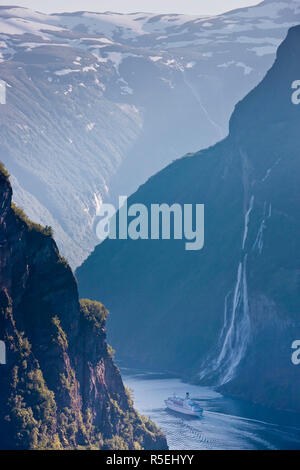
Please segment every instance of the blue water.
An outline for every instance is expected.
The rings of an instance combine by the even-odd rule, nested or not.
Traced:
[[[222,450],[226,449],[235,450],[262,450],[266,449],[277,450],[300,449],[300,415],[289,413],[274,411],[237,400],[224,397],[210,388],[186,384],[178,379],[167,377],[166,375],[126,369],[122,369],[122,376],[125,384],[132,390],[136,409],[143,414],[151,418],[165,432],[170,450]],[[204,408],[203,418],[187,417],[165,409],[164,400],[174,393],[183,397],[188,390],[192,398]]]

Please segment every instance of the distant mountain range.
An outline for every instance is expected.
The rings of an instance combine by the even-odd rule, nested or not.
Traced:
[[[300,412],[299,367],[292,363],[293,342],[300,339],[300,218],[300,170],[299,147],[300,108],[295,99],[295,81],[300,79],[300,26],[290,29],[287,38],[279,48],[276,61],[261,83],[238,103],[231,118],[229,136],[214,146],[178,160],[151,178],[129,199],[128,204],[142,203],[148,206],[152,203],[205,203],[205,245],[202,251],[185,251],[182,240],[104,240],[77,271],[81,295],[103,300],[112,313],[109,325],[110,338],[121,359],[148,368],[169,370],[191,380],[216,386],[222,391],[267,406]],[[248,21],[251,14],[259,26],[255,12],[261,9],[269,14],[267,24],[277,16],[271,2],[265,2],[262,6],[235,13]],[[275,2],[280,10],[286,2]],[[288,1],[286,6],[296,4]]]
[[[119,194],[129,195],[151,176],[179,156],[213,144],[227,135],[229,118],[235,103],[260,81],[273,62],[276,48],[285,36],[288,28],[300,22],[300,6],[297,0],[266,1],[257,6],[237,10],[214,17],[193,17],[174,15],[95,13],[83,12],[48,15],[17,7],[0,7],[0,79],[7,82],[7,104],[0,107],[0,159],[4,161],[11,174],[15,200],[35,221],[53,226],[59,247],[74,266],[79,265],[97,243],[94,231],[97,210],[103,201],[114,201]]]

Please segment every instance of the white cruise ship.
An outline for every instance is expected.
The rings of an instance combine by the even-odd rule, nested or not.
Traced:
[[[176,396],[176,395],[165,400],[166,407],[171,410],[182,414],[199,417],[202,416],[203,412],[203,408],[200,407],[194,402],[190,399],[189,393],[187,393],[185,398],[181,398]]]

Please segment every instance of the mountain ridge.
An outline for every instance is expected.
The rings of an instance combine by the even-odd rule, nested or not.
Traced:
[[[197,382],[217,386],[221,391],[271,407],[299,411],[297,369],[291,360],[291,345],[299,336],[299,271],[300,255],[297,243],[300,232],[297,211],[299,204],[299,170],[297,139],[299,123],[299,108],[292,103],[292,83],[300,76],[299,61],[299,48],[300,26],[290,29],[286,39],[278,49],[276,61],[261,83],[236,105],[230,124],[230,135],[214,146],[176,161],[150,179],[128,200],[128,204],[141,203],[148,206],[152,203],[205,203],[205,246],[201,252],[185,253],[182,241],[130,240],[107,240],[98,246],[77,272],[81,293],[96,298],[101,295],[112,312],[109,329],[112,344],[116,346],[121,358],[128,363],[135,362],[138,356],[143,367],[166,369]],[[99,272],[105,272],[105,278],[99,283]],[[127,299],[121,311],[120,298]],[[133,324],[136,335],[129,334]]]

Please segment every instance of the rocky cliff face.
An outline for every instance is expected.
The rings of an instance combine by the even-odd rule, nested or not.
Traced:
[[[300,192],[299,139],[300,109],[292,95],[296,90],[291,85],[300,78],[299,53],[300,27],[292,28],[278,51],[276,62],[259,86],[237,105],[230,123],[230,134],[226,139],[215,146],[177,161],[153,177],[131,197],[127,203],[156,203],[205,204],[205,246],[200,252],[187,252],[182,240],[108,240],[98,247],[78,271],[78,276],[81,292],[94,298],[102,298],[111,310],[111,338],[119,353],[128,361],[134,361],[137,356],[147,366],[169,369],[207,384],[218,386],[222,391],[273,407],[300,411],[299,392],[299,369],[291,361],[293,341],[300,339],[299,280],[300,254],[299,246],[300,228],[299,216]],[[103,271],[106,276],[99,282],[99,275]]]
[[[14,200],[32,220],[53,226],[60,251],[74,267],[80,265],[98,242],[93,228],[101,201],[112,202],[120,195],[130,195],[153,174],[184,154],[212,145],[227,135],[229,119],[236,102],[258,84],[274,61],[276,49],[285,36],[288,28],[300,22],[299,0],[273,0],[251,7],[236,10],[209,18],[181,15],[129,14],[77,12],[58,15],[48,15],[17,7],[0,6],[0,79],[7,83],[7,105],[1,105],[0,122],[0,158],[9,170],[14,191]]]
[[[0,173],[0,336],[6,347],[6,365],[0,365],[0,449],[58,449],[81,448],[110,449],[158,449],[167,448],[165,438],[152,422],[141,416],[134,410],[129,392],[125,389],[119,372],[113,362],[109,346],[106,341],[105,323],[107,312],[100,303],[83,300],[79,302],[76,281],[66,261],[60,256],[49,227],[44,228],[30,222],[18,208],[11,205],[12,189],[3,168]]]

